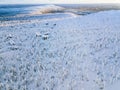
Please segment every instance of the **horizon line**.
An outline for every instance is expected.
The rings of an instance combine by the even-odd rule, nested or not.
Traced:
[[[44,4],[69,4],[67,5],[72,4],[120,4],[120,3],[0,3],[1,4],[8,5],[21,4],[29,4],[27,5],[32,4],[37,4],[35,5]]]

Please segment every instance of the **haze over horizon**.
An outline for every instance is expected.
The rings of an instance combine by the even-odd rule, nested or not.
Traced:
[[[45,1],[41,0],[21,0],[23,1],[17,0],[9,0],[11,1],[5,0],[0,0],[0,4],[36,4],[34,3],[39,4],[64,4],[62,3],[69,4],[73,4],[71,3],[75,4],[88,3],[120,3],[120,0],[43,0]]]

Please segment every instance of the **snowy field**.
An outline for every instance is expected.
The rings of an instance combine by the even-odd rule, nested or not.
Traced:
[[[111,10],[107,11],[103,11],[86,15],[84,16],[79,16],[67,13],[67,17],[62,18],[60,17],[55,18],[51,18],[44,20],[39,19],[38,17],[34,17],[34,19],[28,20],[27,19],[20,21],[21,20],[9,21],[0,21],[0,90],[120,90],[120,83],[119,85],[120,79],[120,10]]]

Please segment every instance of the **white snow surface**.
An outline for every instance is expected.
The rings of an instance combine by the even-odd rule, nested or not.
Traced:
[[[114,10],[112,11],[104,11],[84,16],[62,19],[54,19],[42,21],[38,19],[33,20],[15,21],[1,21],[0,24],[0,90],[105,90],[112,85],[120,80],[120,10]]]
[[[112,85],[111,85],[104,90],[120,90],[120,81],[118,82],[117,82]]]

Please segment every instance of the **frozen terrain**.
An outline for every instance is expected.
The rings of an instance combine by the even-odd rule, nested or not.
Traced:
[[[35,16],[30,18],[35,18],[33,19],[13,20],[0,21],[0,90],[114,90],[114,86],[120,89],[120,86],[114,83],[120,82],[120,10],[112,10],[108,11],[103,11],[82,16],[78,16],[70,13],[64,14],[58,14],[62,17],[49,18],[42,20]],[[66,17],[63,16],[66,15]]]

